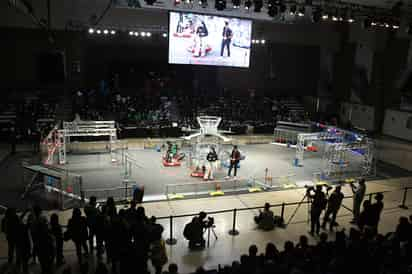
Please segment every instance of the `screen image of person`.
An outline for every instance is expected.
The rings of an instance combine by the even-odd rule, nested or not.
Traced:
[[[250,20],[198,14],[182,12],[170,12],[169,29],[169,63],[174,64],[216,65],[217,66],[249,67],[252,22]]]

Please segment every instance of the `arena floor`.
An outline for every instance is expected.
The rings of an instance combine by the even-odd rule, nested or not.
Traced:
[[[313,174],[320,171],[323,165],[320,152],[306,152],[303,167],[296,167],[292,165],[295,154],[295,149],[271,144],[260,144],[258,145],[245,145],[238,147],[247,158],[242,161],[238,170],[238,179],[245,181],[253,179],[264,182],[266,167],[268,171],[268,176],[272,176],[272,185],[283,183],[288,180],[292,183],[302,187],[313,179]],[[131,180],[144,185],[145,189],[145,200],[156,200],[165,199],[166,184],[190,184],[176,188],[176,193],[183,192],[191,192],[195,186],[189,183],[202,182],[199,178],[190,177],[191,170],[187,167],[187,163],[183,162],[181,167],[164,167],[161,160],[163,153],[150,149],[129,149],[128,153],[136,161],[132,166]],[[110,155],[106,153],[98,153],[94,154],[67,154],[68,163],[63,167],[71,172],[81,175],[83,179],[83,188],[89,193],[99,190],[121,186],[124,179],[125,169],[120,160],[116,163],[111,163]],[[354,155],[350,160],[350,168],[355,169],[360,165],[361,157]],[[215,175],[215,180],[223,180],[226,175],[227,169],[222,167]],[[231,147],[227,145],[224,149],[230,151]],[[288,179],[279,177],[291,175]]]

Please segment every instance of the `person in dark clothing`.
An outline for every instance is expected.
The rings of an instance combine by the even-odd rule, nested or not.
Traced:
[[[2,221],[1,228],[2,232],[5,233],[8,245],[8,263],[10,264],[14,261],[15,250],[18,238],[21,236],[17,234],[18,232],[19,227],[20,223],[19,217],[17,216],[16,211],[14,208],[8,208],[5,213],[5,217]]]
[[[375,232],[376,234],[378,230],[379,220],[380,222],[380,216],[384,206],[383,200],[384,196],[382,193],[377,193],[375,197],[376,202],[372,204],[371,204],[370,208],[373,220],[372,223],[372,227]]]
[[[308,197],[312,200],[311,207],[311,227],[310,234],[313,235],[315,231],[317,235],[320,231],[320,216],[322,212],[325,208],[327,203],[326,195],[325,194],[322,190],[322,186],[321,185],[317,185],[315,190],[313,187],[311,187],[307,189],[307,193]]]
[[[59,218],[57,214],[55,214],[55,213],[51,215],[50,220],[50,231],[53,236],[55,240],[55,247],[56,265],[60,265],[64,264],[63,245],[63,233],[62,228],[59,222]]]
[[[47,226],[48,221],[46,217],[42,215],[42,210],[39,205],[34,205],[31,213],[29,214],[28,219],[28,224],[32,241],[33,243],[32,249],[32,253],[33,263],[37,262],[36,261],[36,258],[38,254],[39,245],[40,231],[45,225]]]
[[[411,235],[412,231],[412,224],[410,223],[409,222],[407,217],[400,217],[399,219],[399,223],[397,226],[395,233],[396,238],[400,241],[398,242],[404,242],[411,241],[412,239]]]
[[[25,215],[27,214],[27,210],[20,218],[18,225],[16,229],[16,235],[18,235],[17,239],[16,240],[16,264],[17,270],[18,272],[21,268],[23,274],[27,274],[28,272],[28,262],[30,258],[31,246],[30,234],[29,225],[22,220],[25,220]]]
[[[54,240],[51,233],[50,232],[47,223],[41,223],[38,232],[38,254],[37,253],[39,260],[42,274],[51,274],[52,272],[52,266],[55,256],[55,245]]]
[[[89,244],[90,252],[93,253],[94,245],[94,240],[96,236],[97,248],[97,253],[101,253],[102,246],[101,245],[101,240],[97,241],[97,237],[96,233],[97,227],[97,220],[99,212],[98,208],[97,207],[96,197],[95,196],[91,196],[89,200],[89,203],[85,206],[84,211],[86,216],[87,224],[89,231]]]
[[[237,175],[237,167],[239,163],[241,156],[239,151],[237,147],[238,146],[234,146],[232,152],[231,151],[230,162],[230,166],[228,172],[228,174],[226,178],[230,178],[232,169],[234,169],[234,177],[238,176]]]
[[[225,25],[222,32],[222,36],[221,51],[221,56],[223,57],[225,47],[227,50],[227,54],[229,58],[230,56],[230,48],[231,40],[233,37],[233,32],[229,26],[229,22],[227,21],[225,21]]]
[[[87,242],[88,238],[87,221],[85,217],[81,216],[81,212],[79,208],[73,208],[72,218],[68,222],[67,229],[64,237],[66,241],[70,239],[74,242],[76,250],[78,261],[81,266],[82,263],[82,247],[87,257],[89,252]]]
[[[363,203],[363,210],[359,215],[358,221],[358,225],[361,231],[366,227],[364,226],[371,227],[373,226],[373,214],[371,208],[371,204],[369,200],[365,200]]]
[[[205,212],[201,212],[200,211],[199,216],[194,217],[190,223],[186,225],[183,233],[184,233],[185,238],[189,240],[189,248],[192,249],[200,245],[200,249],[205,247],[205,241],[203,237],[203,232],[206,227],[205,218],[206,218],[206,214]]]
[[[332,231],[336,221],[336,217],[342,203],[342,201],[344,197],[343,193],[341,191],[341,186],[337,186],[330,196],[329,196],[327,208],[324,218],[322,226],[324,230],[326,226],[326,222],[329,221],[330,223],[329,229]],[[332,215],[332,219],[329,219],[330,215]]]
[[[204,175],[204,180],[213,180],[214,178],[214,171],[216,168],[216,162],[218,159],[218,157],[214,147],[211,147],[209,152],[206,157],[208,164],[207,169]]]

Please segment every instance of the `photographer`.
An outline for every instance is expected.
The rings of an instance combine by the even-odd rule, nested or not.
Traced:
[[[311,208],[311,227],[310,234],[313,235],[316,228],[316,234],[319,234],[320,230],[320,216],[322,212],[326,207],[327,203],[326,195],[325,194],[322,190],[322,185],[317,185],[315,190],[314,187],[312,187],[307,188],[307,193],[308,197],[312,199]]]
[[[193,218],[192,221],[185,226],[183,234],[186,239],[189,240],[189,248],[192,249],[197,247],[204,248],[205,246],[205,241],[203,237],[203,230],[208,227],[208,223],[205,219],[207,215],[205,212],[201,212],[200,211],[199,216]]]
[[[342,201],[344,197],[343,193],[341,191],[341,186],[336,186],[335,190],[332,193],[329,197],[328,202],[326,213],[325,213],[323,222],[322,227],[324,230],[326,226],[326,222],[329,221],[330,223],[330,228],[329,226],[330,231],[332,231],[336,221],[336,217],[342,203]],[[329,219],[330,215],[332,215],[332,219]]]
[[[264,208],[264,212],[260,211],[259,215],[254,217],[255,222],[258,226],[259,229],[262,229],[268,231],[274,229],[274,215],[273,211],[270,210],[270,205],[269,203],[265,203]]]

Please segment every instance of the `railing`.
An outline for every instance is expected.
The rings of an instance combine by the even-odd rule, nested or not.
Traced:
[[[134,189],[139,186],[134,182],[130,181],[124,181],[124,186],[109,188],[87,189],[83,191],[83,196],[87,198],[90,198],[91,196],[95,196],[99,202],[104,202],[108,197],[112,197],[116,201],[124,201],[129,199],[133,197],[133,193]]]
[[[300,206],[311,203],[311,200],[305,199],[305,195],[302,200],[298,202],[294,202],[274,204],[269,205],[272,208],[280,208],[280,218],[281,222],[280,226],[285,227],[290,224]],[[224,210],[204,212],[209,216],[214,215],[228,213],[232,213],[232,226],[228,233],[229,235],[234,236],[238,235],[239,231],[237,227],[237,216],[238,212],[262,209],[265,207],[259,205],[258,207],[236,208]],[[158,220],[169,220],[169,237],[166,241],[167,244],[172,245],[176,244],[178,239],[174,238],[173,224],[175,219],[180,218],[184,218],[198,216],[198,213],[189,213],[191,214],[173,215],[167,216],[157,217]],[[403,191],[402,199],[399,205],[399,208],[404,209],[409,209],[406,203],[407,199],[408,190],[412,188],[412,187],[405,187],[403,188],[397,189],[389,191],[383,191],[367,193],[365,197],[371,201],[373,196],[379,193],[388,193],[398,191]],[[287,222],[285,222],[285,211],[288,206],[298,206],[290,216]],[[352,213],[352,209],[349,208],[342,203],[342,207]],[[344,199],[352,199],[353,195],[344,197]],[[309,221],[309,215],[308,218]]]

